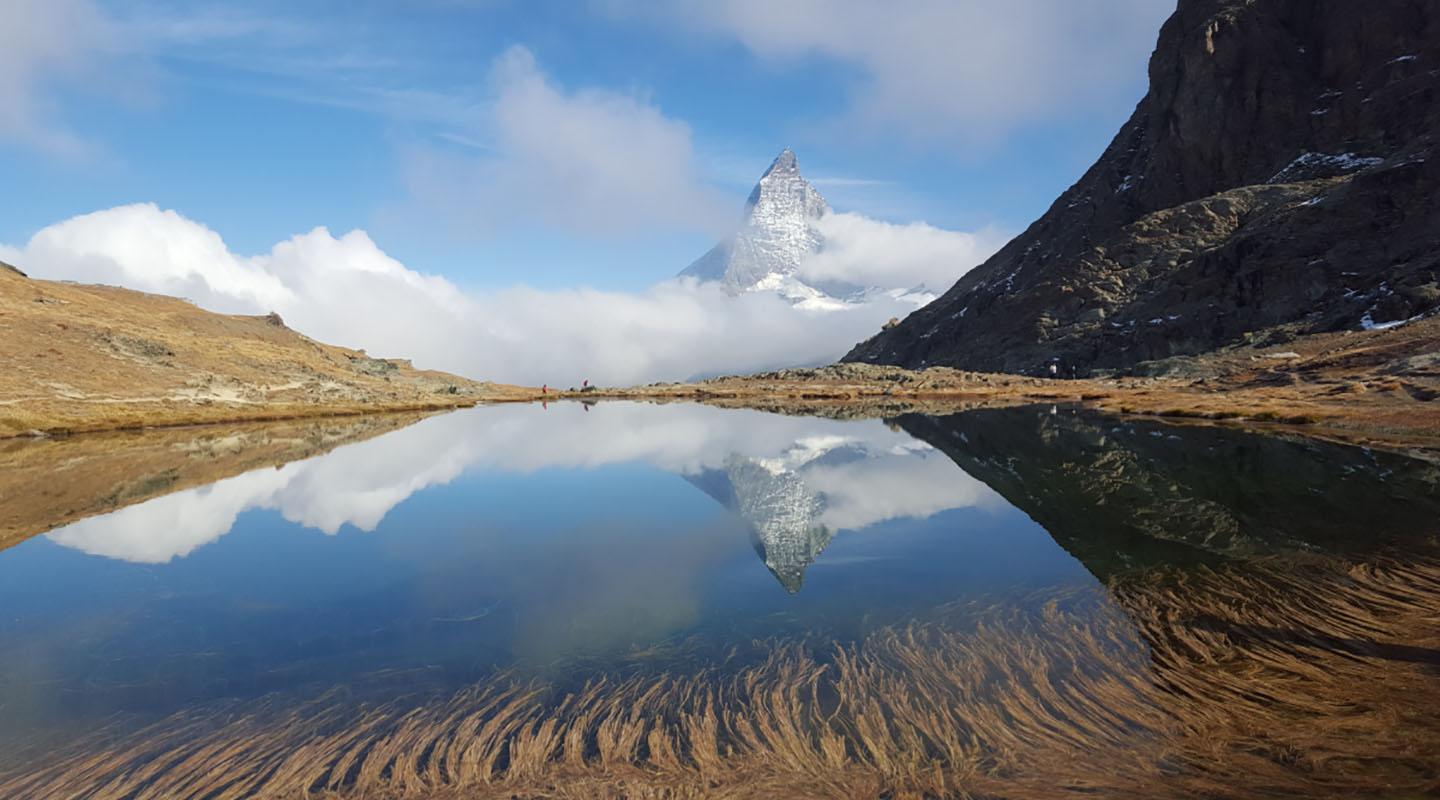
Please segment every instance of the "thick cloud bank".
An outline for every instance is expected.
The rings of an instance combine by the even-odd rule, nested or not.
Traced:
[[[877,330],[889,317],[906,315],[914,306],[885,296],[838,312],[798,309],[773,294],[761,293],[730,297],[717,287],[686,280],[664,281],[639,294],[581,289],[543,291],[524,287],[467,294],[442,277],[422,274],[387,256],[362,230],[337,237],[322,227],[278,243],[267,253],[249,257],[232,253],[218,233],[201,224],[151,204],[135,204],[82,215],[40,230],[23,248],[0,247],[0,256],[38,277],[104,283],[188,298],[202,307],[226,313],[280,313],[291,327],[321,341],[365,349],[376,356],[413,358],[417,365],[503,382],[567,385],[583,380],[616,385],[829,362]],[[891,286],[921,283],[941,289],[974,264],[985,249],[968,236],[921,226],[893,226],[842,213],[836,216],[837,255],[815,266],[822,274]]]
[[[1005,238],[995,229],[987,228],[975,233],[959,232],[937,228],[922,222],[898,224],[875,220],[855,213],[831,213],[818,220],[817,226],[825,239],[825,248],[822,252],[801,266],[802,277],[818,282],[833,281],[863,286],[912,287],[923,286],[935,292],[942,292],[949,288],[966,269],[980,263],[1004,244]]]

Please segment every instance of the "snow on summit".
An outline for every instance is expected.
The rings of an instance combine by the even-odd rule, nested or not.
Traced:
[[[679,275],[721,283],[730,294],[767,291],[777,293],[799,307],[820,310],[836,310],[846,308],[870,294],[865,287],[836,282],[808,282],[801,277],[801,264],[823,252],[826,242],[818,223],[832,211],[820,193],[802,176],[793,150],[784,148],[751,191],[739,229],[683,270]]]

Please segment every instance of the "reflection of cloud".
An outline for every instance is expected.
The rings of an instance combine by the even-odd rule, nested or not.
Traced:
[[[953,462],[941,454],[907,449],[901,453],[890,453],[834,466],[819,466],[805,474],[806,483],[826,498],[827,506],[821,517],[823,523],[833,528],[858,530],[883,521],[900,518],[924,518],[946,510],[966,507],[999,508],[1004,502],[984,484],[956,468]]]
[[[174,493],[51,532],[51,540],[91,554],[155,564],[183,556],[227,533],[241,512],[252,509],[272,509],[291,522],[333,534],[346,524],[372,531],[392,508],[426,487],[448,483],[467,469],[481,468],[524,473],[546,468],[589,468],[634,461],[692,477],[744,463],[768,475],[789,476],[818,499],[816,523],[835,529],[857,529],[889,518],[926,516],[945,509],[992,503],[993,497],[981,486],[927,447],[876,422],[854,423],[686,405],[601,404],[587,413],[578,404],[562,403],[547,410],[537,405],[489,407],[435,417],[396,432],[276,469],[257,470],[203,487]]]
[[[372,531],[390,509],[420,489],[452,480],[468,463],[462,439],[456,447],[457,418],[441,417],[404,429],[402,436],[391,435],[339,448],[330,453],[274,469],[259,469],[209,485],[166,495],[104,516],[89,518],[47,534],[52,541],[87,553],[141,563],[161,563],[185,556],[198,547],[217,540],[231,529],[240,513],[253,509],[276,509],[286,520],[333,534],[346,524]]]
[[[280,470],[260,469],[224,480],[211,485],[170,494],[102,516],[89,518],[46,534],[52,541],[89,554],[142,563],[161,563],[185,556],[197,548],[216,540],[229,531],[240,513],[257,505],[257,499],[270,496],[288,481],[295,465]]]

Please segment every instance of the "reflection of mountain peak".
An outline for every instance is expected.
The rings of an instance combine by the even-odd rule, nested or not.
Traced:
[[[750,524],[754,535],[756,552],[781,585],[791,594],[797,593],[803,584],[804,572],[830,542],[833,532],[817,521],[825,509],[825,499],[808,488],[800,475],[789,469],[779,468],[776,460],[763,460],[733,455],[727,461],[723,471],[709,470],[690,479],[693,484],[739,515]]]
[[[768,568],[786,590],[792,594],[798,592],[803,582],[804,569],[813,563],[830,541],[834,533],[817,521],[825,506],[825,500],[808,488],[800,476],[793,472],[776,472],[752,460],[732,457],[726,468],[740,515],[753,525],[756,536],[756,550]]]

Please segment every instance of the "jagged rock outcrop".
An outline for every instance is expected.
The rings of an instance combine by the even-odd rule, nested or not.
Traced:
[[[1371,4],[1308,0],[1183,0],[1162,28],[1149,68],[1149,91],[1097,163],[1034,224],[940,298],[853,349],[844,360],[912,366],[945,365],[990,371],[1038,372],[1057,359],[1063,374],[1131,367],[1139,362],[1204,351],[1235,342],[1396,322],[1440,310],[1440,5],[1432,0],[1380,0]]]

